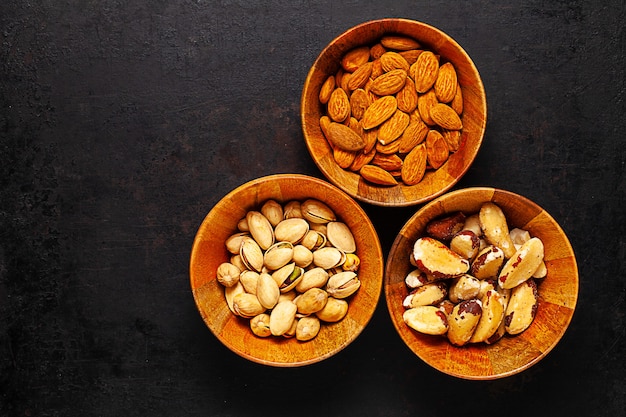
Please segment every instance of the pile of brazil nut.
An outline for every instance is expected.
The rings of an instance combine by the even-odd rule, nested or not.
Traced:
[[[457,72],[453,64],[409,37],[394,35],[386,35],[373,44],[357,47],[349,51],[342,57],[339,70],[334,74],[327,77],[320,90],[319,99],[326,113],[320,118],[320,127],[332,150],[335,161],[341,168],[359,173],[361,177],[371,183],[384,186],[393,186],[401,183],[412,185],[419,183],[427,171],[439,169],[461,145],[463,102],[462,90],[457,78]]]
[[[293,337],[302,342],[316,338],[323,323],[334,323],[343,319],[348,312],[348,300],[360,287],[361,283],[357,275],[360,264],[356,251],[355,239],[349,227],[338,218],[330,207],[318,199],[293,200],[283,204],[271,199],[264,202],[259,210],[251,210],[238,222],[237,230],[225,241],[226,249],[231,254],[230,260],[219,265],[216,278],[223,286],[228,307],[234,314],[249,320],[251,332],[260,337]]]
[[[493,203],[489,202],[482,205],[479,212],[466,215],[460,211],[432,221],[426,227],[426,235],[417,239],[409,260],[414,267],[404,279],[410,293],[403,300],[404,311],[403,320],[410,327],[419,332],[432,335],[445,335],[454,346],[462,346],[468,343],[495,343],[507,334],[512,335],[520,334],[530,326],[535,317],[538,306],[538,282],[548,274],[544,260],[544,246],[539,238],[530,236],[529,232],[518,228],[509,229],[506,218],[500,207]]]

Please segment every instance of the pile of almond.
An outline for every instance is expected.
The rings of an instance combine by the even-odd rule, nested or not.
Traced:
[[[422,47],[416,40],[404,36],[386,35],[373,45],[357,47],[349,51],[342,57],[339,70],[324,81],[319,94],[319,100],[327,112],[320,119],[320,127],[332,149],[334,158],[340,167],[358,173],[366,180],[377,185],[392,186],[401,182],[407,185],[420,183],[428,169],[436,170],[446,162],[450,154],[458,150],[461,144],[463,102],[462,91],[457,79],[456,69],[451,62],[445,62],[435,53]]]
[[[546,277],[547,271],[544,261],[544,246],[539,238],[530,236],[529,232],[518,228],[509,229],[506,218],[499,206],[492,203],[484,203],[478,213],[467,216],[460,212],[433,221],[426,226],[426,236],[416,239],[410,259],[414,268],[404,280],[410,292],[403,300],[404,311],[403,319],[407,325],[418,332],[434,335],[445,335],[453,345],[460,346],[470,343],[494,343],[502,338],[505,334],[516,335],[527,329],[533,321],[538,307],[538,281]]]

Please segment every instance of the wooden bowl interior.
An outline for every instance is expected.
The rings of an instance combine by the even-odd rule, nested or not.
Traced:
[[[386,265],[384,286],[387,305],[394,325],[401,338],[416,355],[433,367],[447,374],[466,379],[495,379],[515,374],[537,363],[551,351],[564,334],[573,316],[578,294],[578,270],[573,250],[567,237],[555,220],[539,206],[525,198],[510,192],[489,188],[472,188],[452,192],[426,205],[407,222],[394,241]],[[415,240],[423,234],[426,224],[431,220],[444,214],[459,211],[469,214],[477,212],[482,204],[490,200],[502,208],[511,226],[525,229],[543,241],[545,248],[545,262],[548,269],[547,277],[539,281],[539,307],[532,325],[520,335],[505,337],[493,345],[479,344],[456,347],[450,344],[446,338],[424,335],[412,330],[402,320],[404,309],[401,302],[408,293],[404,279],[413,268],[408,261]]]
[[[367,216],[358,204],[348,196],[328,183],[308,176],[280,174],[257,179],[241,186],[227,195],[213,207],[200,226],[194,241],[190,261],[190,274],[192,291],[198,309],[205,323],[220,341],[235,353],[254,362],[281,367],[299,366],[317,362],[336,354],[354,340],[366,326],[374,312],[382,290],[383,257],[377,233]],[[283,203],[292,200],[302,201],[307,198],[315,198],[325,202],[335,211],[336,215],[350,227],[357,243],[357,254],[362,261],[358,273],[362,284],[358,292],[349,299],[349,310],[347,316],[339,323],[323,325],[319,335],[312,341],[300,342],[293,338],[260,338],[253,335],[249,328],[249,321],[236,316],[229,310],[225,300],[223,287],[216,281],[216,268],[230,257],[224,246],[225,240],[236,231],[237,222],[251,209],[259,209],[262,203],[271,198]]]
[[[402,19],[384,19],[364,23],[347,31],[331,42],[321,53],[312,67],[306,79],[301,99],[301,114],[304,136],[309,152],[320,170],[330,181],[353,197],[361,201],[382,206],[406,206],[418,204],[431,200],[449,190],[467,171],[474,160],[481,145],[485,129],[487,112],[485,91],[478,71],[470,57],[454,39],[434,27],[418,22]],[[458,80],[463,92],[464,102],[462,140],[461,146],[440,169],[428,173],[420,183],[409,187],[403,184],[392,187],[382,187],[373,185],[365,181],[356,173],[344,170],[335,162],[331,149],[323,135],[319,123],[324,110],[318,99],[321,86],[328,76],[336,73],[339,67],[340,58],[348,51],[358,46],[371,44],[386,34],[392,33],[410,36],[422,43],[424,47],[434,51],[440,55],[442,61],[450,61],[455,65],[458,75]]]

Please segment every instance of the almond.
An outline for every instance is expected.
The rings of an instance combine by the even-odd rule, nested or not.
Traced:
[[[363,150],[364,153],[368,153],[374,149],[375,149],[376,145],[378,142],[377,137],[379,128],[372,128],[374,129],[365,130],[363,131],[362,136],[364,140],[365,144],[365,146]]]
[[[359,89],[354,90],[350,96],[349,101],[352,116],[358,120],[361,120],[364,114],[366,109],[369,107],[370,103],[368,94],[363,89],[359,88]]]
[[[408,126],[410,118],[408,114],[398,109],[391,117],[380,125],[378,136],[378,140],[381,144],[386,145],[394,141],[399,138]]]
[[[386,35],[381,38],[380,43],[386,48],[401,51],[419,48],[421,44],[414,39],[409,37],[398,35]]]
[[[365,142],[361,136],[348,126],[335,122],[331,122],[328,128],[329,139],[336,147],[345,151],[353,152],[362,150],[365,146]]]
[[[437,78],[434,84],[434,90],[439,101],[443,103],[448,103],[452,101],[456,93],[457,83],[457,76],[455,68],[449,61],[440,66]]]
[[[350,77],[347,83],[347,87],[350,92],[359,88],[363,88],[369,79],[372,71],[372,62],[366,62],[357,69]]]
[[[397,181],[390,173],[383,169],[377,166],[368,164],[362,167],[360,171],[360,175],[367,181],[375,184],[388,186],[397,185]]]
[[[372,60],[375,60],[379,58],[388,50],[380,43],[377,43],[371,47],[370,50],[370,56]]]
[[[354,152],[346,151],[338,147],[333,150],[333,157],[335,161],[341,168],[346,169],[351,166],[354,161],[356,157],[356,153]]]
[[[399,109],[407,113],[413,112],[417,107],[417,103],[418,95],[413,81],[411,78],[407,78],[404,87],[396,94],[396,98],[398,103],[398,109]]]
[[[397,99],[393,96],[384,96],[375,101],[368,107],[363,116],[362,123],[363,128],[367,130],[378,126],[393,115],[397,109]]]
[[[430,116],[433,122],[444,129],[453,130],[458,130],[462,129],[462,122],[459,116],[451,107],[446,104],[438,103],[431,107],[430,112]],[[421,110],[420,113],[421,116]]]
[[[383,144],[379,141],[377,141],[376,146],[377,153],[378,152],[384,154],[394,154],[398,152],[399,148],[399,140],[398,142],[397,140],[392,142],[385,145]]]
[[[343,57],[341,61],[341,65],[344,70],[349,72],[353,72],[360,66],[369,61],[370,51],[369,46],[363,46],[361,47],[357,47],[347,52]]]
[[[338,122],[342,122],[347,119],[350,113],[350,106],[349,99],[346,92],[341,88],[335,88],[332,93],[328,102],[327,107],[327,111],[329,116],[333,121]]]
[[[412,50],[408,50],[399,52],[402,57],[411,65],[416,62],[416,61],[419,56],[423,51],[424,50],[418,49],[410,49]]]
[[[374,79],[371,85],[370,90],[374,93],[380,96],[384,96],[397,93],[404,85],[407,78],[407,72],[401,69],[395,69],[381,75]]]
[[[437,78],[439,67],[439,61],[436,55],[430,51],[425,51],[420,54],[414,64],[410,68],[410,73],[415,83],[417,92],[420,93],[424,93],[432,87]]]
[[[370,76],[371,79],[373,80],[377,78],[384,73],[380,59],[375,59],[377,60],[372,61],[372,70]]]
[[[434,90],[430,89],[425,93],[418,96],[418,102],[417,106],[419,114],[424,123],[428,125],[434,125],[435,123],[431,117],[431,110],[438,102]]]
[[[447,130],[443,129],[441,133],[448,146],[448,148],[451,153],[455,152],[459,149],[461,142],[461,130]]]
[[[353,162],[352,163],[349,168],[352,171],[358,171],[365,165],[370,163],[373,159],[376,154],[376,151],[373,147],[369,152],[365,153],[365,148],[362,152],[357,152]]]
[[[427,155],[427,159],[429,164],[433,169],[437,169],[443,165],[447,161],[449,154],[448,145],[440,132],[436,130],[430,130],[427,135],[425,140]]]
[[[425,139],[427,134],[429,130],[427,126],[419,119],[415,121],[411,121],[403,133],[399,140],[399,152],[403,154],[410,152],[413,148],[419,144]]]
[[[382,68],[384,72],[388,72],[395,69],[401,69],[408,73],[410,67],[408,63],[404,57],[396,52],[390,51],[383,54],[380,58]]]
[[[319,97],[320,103],[325,104],[329,101],[331,95],[335,88],[335,76],[331,75],[327,77],[320,90]]]
[[[450,106],[454,109],[457,114],[461,115],[463,111],[463,96],[461,87],[457,84],[456,92],[455,95],[450,104]]]
[[[414,147],[404,159],[403,165],[401,169],[401,177],[403,182],[407,185],[414,185],[420,182],[424,176],[426,168],[427,155],[424,143]]]
[[[401,169],[403,164],[403,160],[396,154],[387,154],[375,153],[371,161],[372,164],[380,167],[388,171],[393,171]]]

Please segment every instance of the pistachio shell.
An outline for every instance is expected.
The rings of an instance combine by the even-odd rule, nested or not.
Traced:
[[[293,243],[281,241],[276,243],[267,249],[267,250],[264,254],[264,265],[270,270],[276,270],[290,262],[293,258],[294,250]]]
[[[243,262],[238,252],[236,255],[232,255],[230,259],[230,263],[234,265],[239,268],[240,271],[243,271],[247,269],[246,265]]]
[[[239,254],[241,245],[244,239],[249,238],[250,234],[247,232],[239,232],[232,235],[227,238],[225,244],[228,251],[232,254]]]
[[[269,221],[271,225],[275,227],[283,218],[284,215],[282,206],[278,202],[274,200],[270,199],[265,202],[261,208],[261,212]]]
[[[325,305],[328,299],[328,293],[320,288],[311,288],[296,298],[295,302],[297,309],[298,313],[305,315],[311,314],[321,310]]]
[[[250,238],[245,238],[242,242],[239,254],[240,254],[242,262],[250,269],[255,271],[260,272],[263,266],[263,253],[256,241]]]
[[[299,283],[297,284],[296,289],[298,292],[303,293],[308,290],[312,288],[321,288],[326,285],[329,278],[329,273],[324,269],[319,267],[315,267],[304,272],[303,276]]]
[[[239,281],[240,269],[236,266],[228,262],[224,262],[218,266],[216,275],[218,282],[226,287],[230,287],[234,285]]]
[[[327,240],[335,247],[346,253],[352,253],[356,251],[356,245],[354,237],[349,227],[344,222],[332,221],[327,224]]]
[[[237,228],[240,232],[244,232],[248,233],[249,231],[249,227],[246,218],[242,218],[237,224]]]
[[[262,313],[266,310],[261,304],[258,299],[254,294],[244,293],[239,293],[233,297],[233,309],[236,314],[242,317],[246,318],[250,318]]]
[[[285,206],[283,212],[284,210],[284,216],[283,214],[284,219],[297,218],[303,218],[301,210],[301,204],[299,201],[293,200],[294,201],[289,201]]]
[[[252,294],[256,294],[258,284],[258,280],[260,275],[258,272],[250,270],[245,270],[240,273],[239,282],[242,284],[245,291]]]
[[[314,314],[321,320],[325,322],[337,322],[344,318],[347,313],[348,309],[348,302],[342,299],[337,299],[333,297],[328,297],[326,304],[323,309]]]
[[[261,313],[250,320],[250,326],[252,331],[256,336],[263,337],[267,337],[271,335],[269,324],[270,318],[269,314],[265,313]]]
[[[233,300],[236,295],[243,293],[245,293],[245,290],[241,282],[238,282],[238,283],[230,287],[226,287],[225,290],[225,296],[229,309],[235,314],[237,314],[234,309],[233,304]]]
[[[301,204],[301,209],[303,217],[307,220],[313,223],[326,223],[337,220],[335,214],[331,208],[323,202],[316,199],[308,199]]]
[[[348,253],[347,255],[346,253],[346,259],[342,265],[342,269],[346,271],[357,271],[360,265],[360,259],[356,254],[352,253]]]
[[[267,309],[271,309],[278,303],[280,292],[278,285],[270,275],[266,273],[261,273],[258,280],[256,294],[259,301],[262,306]]]
[[[291,327],[282,335],[285,338],[293,338],[296,334],[297,324],[299,321],[297,317],[293,320]]]
[[[291,290],[283,293],[281,292],[279,297],[279,301],[277,302],[286,301],[294,301],[294,300],[297,296],[297,294],[295,290]]]
[[[313,259],[313,255],[311,251],[305,247],[301,245],[295,245],[293,251],[293,261],[299,266],[303,268],[307,267],[312,264]]]
[[[272,226],[268,219],[260,212],[252,210],[247,213],[246,218],[250,232],[250,233],[259,246],[264,250],[268,249],[274,242],[274,231]]]
[[[316,337],[319,332],[321,328],[321,324],[319,319],[314,316],[309,317],[305,317],[298,320],[296,328],[296,339],[300,341],[308,341]]]
[[[332,247],[324,247],[313,252],[313,264],[317,266],[321,267],[325,269],[330,269],[341,265],[345,260],[345,253],[336,248]]]
[[[326,235],[325,235],[319,231],[315,230],[309,230],[302,239],[301,244],[310,250],[313,251],[325,246],[327,241]]]
[[[328,294],[336,298],[345,298],[351,295],[358,290],[361,284],[357,276],[357,274],[351,271],[345,271],[336,274],[330,277],[326,286]]]
[[[288,264],[273,272],[272,277],[275,280],[279,287],[281,292],[287,292],[295,288],[302,278],[303,274],[303,269],[294,264],[296,263],[294,262]]]
[[[270,315],[270,330],[273,336],[280,336],[285,334],[291,328],[296,316],[297,308],[293,302],[289,301],[282,301],[275,306]]]
[[[286,219],[277,224],[274,233],[277,240],[289,242],[295,244],[299,243],[308,231],[309,229],[309,225],[306,220],[298,218],[292,218],[290,219]]]

